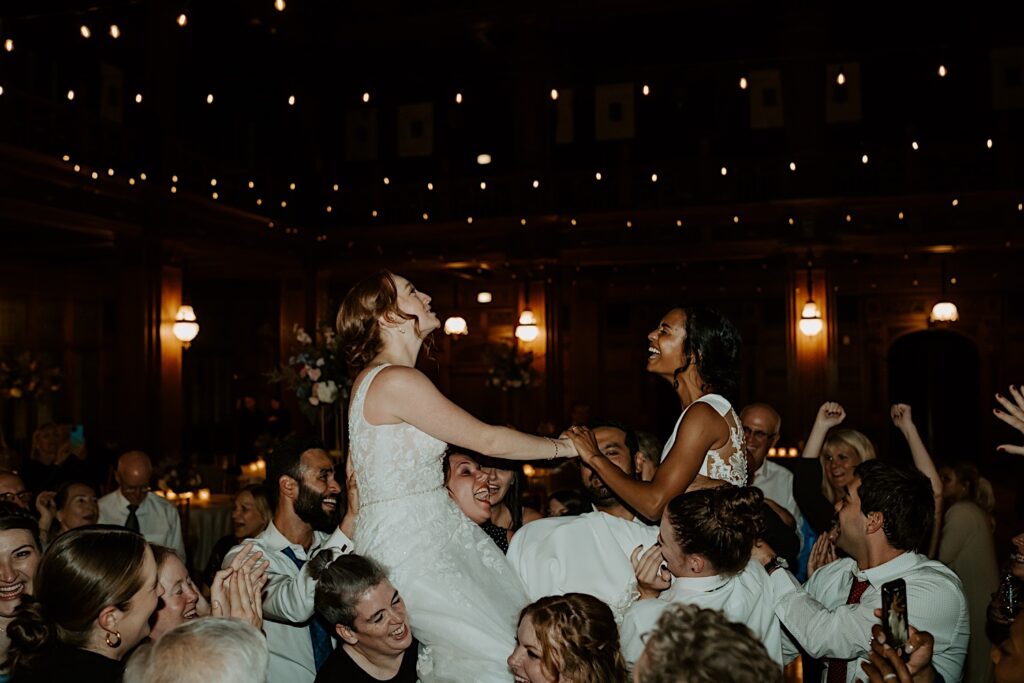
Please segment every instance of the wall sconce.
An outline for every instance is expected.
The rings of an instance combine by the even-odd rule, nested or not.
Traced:
[[[515,336],[520,340],[527,343],[535,341],[539,335],[539,329],[537,325],[536,316],[528,306],[522,311],[515,329]]]
[[[179,307],[171,332],[182,343],[184,348],[189,348],[192,342],[198,334],[200,327],[192,306],[188,305],[183,305]]]
[[[446,319],[444,326],[444,332],[448,335],[453,336],[457,339],[459,336],[468,335],[468,325],[466,320],[459,316],[454,316]]]
[[[947,323],[959,321],[959,315],[957,305],[949,300],[947,294],[947,284],[948,280],[946,275],[945,260],[943,260],[941,267],[941,300],[934,304],[929,317],[929,321],[933,323]]]
[[[799,329],[805,336],[812,337],[818,335],[822,331],[824,326],[819,307],[813,299],[813,287],[812,278],[811,261],[808,259],[807,278],[807,286],[808,300],[804,305],[801,314],[801,318],[799,322]]]

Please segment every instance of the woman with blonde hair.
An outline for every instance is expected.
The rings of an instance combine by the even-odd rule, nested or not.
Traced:
[[[611,609],[599,599],[587,594],[567,593],[568,594],[544,597],[527,606],[520,615],[516,647],[508,659],[508,665],[517,683],[625,683],[627,676],[625,661],[621,652],[618,631]]]

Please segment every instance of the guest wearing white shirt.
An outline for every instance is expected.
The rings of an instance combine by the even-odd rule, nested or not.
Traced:
[[[181,558],[186,558],[180,518],[176,507],[165,499],[150,492],[153,468],[149,456],[142,451],[129,451],[119,457],[115,476],[119,488],[98,500],[99,512],[99,523],[122,526],[142,534],[147,541],[174,549]]]
[[[688,492],[671,501],[663,514],[657,543],[641,555],[638,548],[633,557],[640,599],[626,611],[620,630],[624,656],[630,664],[636,662],[644,648],[645,637],[654,630],[662,613],[673,603],[683,603],[722,611],[729,620],[746,624],[763,643],[768,653],[781,667],[783,662],[780,622],[774,613],[775,599],[766,572],[759,562],[751,559],[752,547],[758,536],[758,517],[762,510],[763,498],[759,489],[726,487]]]
[[[881,607],[881,585],[900,577],[906,582],[908,619],[919,629],[934,635],[934,667],[946,682],[960,681],[970,633],[966,602],[960,580],[948,567],[917,552],[929,543],[935,505],[929,480],[919,472],[895,467],[877,460],[861,462],[837,507],[839,523],[838,545],[851,556],[816,568],[812,557],[811,576],[804,588],[771,558],[764,557],[777,598],[776,612],[789,632],[812,657],[830,658],[822,680],[866,681],[866,676],[859,664],[866,660],[873,625],[879,621],[873,612]],[[841,667],[846,676],[828,678],[828,668]]]
[[[635,580],[629,555],[639,545],[652,545],[657,537],[657,529],[642,522],[622,503],[593,470],[581,464],[582,483],[593,505],[593,511],[579,516],[541,519],[524,526],[512,537],[507,557],[526,587],[528,596],[532,600],[551,595],[575,592],[593,595],[609,605],[618,621],[632,600]],[[593,429],[601,453],[629,476],[635,476],[634,463],[639,448],[634,433],[623,426],[606,423]]]
[[[274,510],[273,519],[265,530],[249,542],[269,561],[268,582],[263,593],[264,628],[270,653],[270,682],[275,683],[313,683],[318,669],[333,650],[331,630],[314,616],[315,580],[308,564],[321,550],[335,554],[352,552],[353,544],[343,527],[350,532],[352,516],[342,514],[341,486],[335,481],[334,466],[321,442],[309,439],[289,438],[278,444],[269,456],[267,467],[267,488]],[[226,556],[223,567],[228,566],[241,547],[237,547]]]
[[[748,471],[753,472],[752,486],[756,487],[764,493],[766,499],[789,513],[793,518],[796,528],[799,534],[802,517],[793,493],[793,474],[786,468],[767,459],[768,450],[778,443],[781,426],[781,418],[777,411],[769,405],[762,403],[754,403],[743,408],[740,417],[745,436],[745,444],[748,461]]]

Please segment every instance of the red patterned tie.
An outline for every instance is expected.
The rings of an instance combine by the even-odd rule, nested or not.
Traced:
[[[829,658],[828,663],[826,683],[846,683],[847,677],[847,670],[848,660]],[[851,587],[846,605],[855,604],[859,604],[862,596],[870,584],[865,580],[855,579]]]

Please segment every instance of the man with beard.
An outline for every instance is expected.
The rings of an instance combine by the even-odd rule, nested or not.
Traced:
[[[274,512],[272,521],[260,535],[241,543],[253,543],[253,550],[259,550],[270,563],[267,572],[269,581],[263,592],[264,627],[270,654],[270,680],[292,683],[313,683],[319,668],[333,649],[330,630],[314,616],[315,579],[309,573],[308,562],[321,552],[329,552],[335,555],[352,552],[353,544],[343,528],[351,532],[351,517],[342,520],[343,503],[341,488],[335,479],[334,466],[321,442],[311,439],[289,438],[278,444],[270,455],[267,466],[267,489]],[[223,566],[227,568],[240,547],[225,557]]]
[[[576,517],[549,518],[532,522],[519,530],[512,538],[507,557],[523,581],[531,601],[549,595],[573,592],[587,593],[599,598],[610,606],[618,621],[632,600],[636,580],[629,555],[639,546],[648,547],[657,541],[658,528],[644,523],[617,498],[593,470],[581,464],[582,484],[593,504],[593,511]],[[602,454],[628,475],[635,476],[635,462],[640,449],[635,434],[624,426],[610,422],[601,422],[592,429]]]

